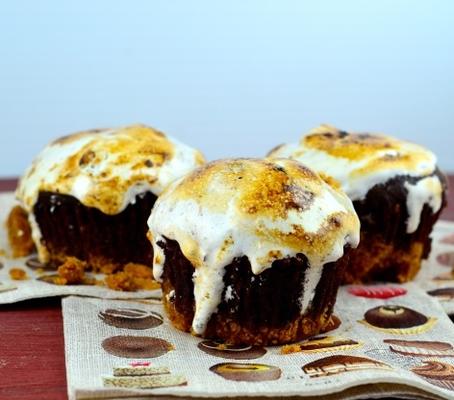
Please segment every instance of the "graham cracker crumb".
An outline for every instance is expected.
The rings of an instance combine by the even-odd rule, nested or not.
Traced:
[[[87,263],[78,259],[74,257],[68,257],[64,263],[57,268],[58,276],[56,284],[78,284],[84,281],[85,274],[85,270],[87,266]]]
[[[21,268],[12,268],[9,272],[11,279],[16,280],[27,280],[28,278],[27,274],[25,270]]]
[[[111,289],[125,291],[150,290],[159,288],[159,284],[153,280],[152,272],[151,268],[141,264],[131,263],[125,264],[124,271],[117,272],[106,276],[105,281],[106,285]]]
[[[115,264],[111,263],[106,263],[99,267],[99,272],[100,272],[107,275],[110,274],[111,274],[118,270],[119,266]]]
[[[105,279],[106,284],[110,289],[124,291],[135,291],[138,289],[130,275],[123,271],[121,271],[114,274],[107,275]]]
[[[296,344],[292,344],[288,345],[285,345],[281,347],[281,349],[280,353],[284,355],[289,354],[296,353],[301,351],[301,349],[300,345]]]
[[[28,220],[28,214],[21,206],[16,206],[11,209],[6,222],[8,238],[12,251],[12,256],[15,258],[24,257],[29,255],[34,251],[35,247],[34,243],[32,239],[31,230]]]

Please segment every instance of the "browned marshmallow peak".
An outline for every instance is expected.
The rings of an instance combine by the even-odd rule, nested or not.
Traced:
[[[144,125],[134,125],[111,129],[99,129],[75,133],[55,140],[43,149],[34,160],[20,181],[16,194],[22,206],[29,213],[34,240],[43,259],[45,249],[40,244],[41,233],[33,216],[33,210],[40,192],[44,191],[73,196],[85,206],[97,208],[105,214],[112,215],[120,213],[129,204],[134,202],[137,195],[148,192],[158,195],[173,181],[204,163],[204,159],[200,152],[159,131]]]
[[[424,205],[428,204],[435,214],[442,205],[443,185],[439,177],[435,175],[436,169],[436,157],[432,152],[418,145],[381,134],[359,133],[352,133],[340,130],[330,125],[321,125],[302,137],[299,143],[281,145],[271,151],[268,157],[289,158],[302,162],[309,166],[319,173],[331,176],[342,188],[353,201],[363,200],[373,186],[384,183],[398,176],[406,176],[418,178],[415,182],[404,182],[408,193],[407,198],[407,206],[409,217],[407,221],[407,232],[412,233],[416,231],[420,222],[420,216]]]
[[[312,299],[316,285],[320,278],[323,265],[338,260],[343,254],[345,245],[356,247],[359,241],[359,221],[349,198],[338,189],[331,186],[310,169],[295,161],[283,159],[270,160],[252,159],[228,159],[209,163],[171,184],[156,202],[148,222],[154,251],[154,277],[159,280],[163,272],[165,255],[159,243],[168,239],[177,241],[183,254],[194,266],[194,293],[196,309],[192,329],[197,334],[202,334],[210,317],[216,310],[222,298],[224,268],[237,257],[248,256],[252,272],[256,275],[271,267],[273,261],[302,254],[306,256],[310,265],[304,297],[300,300],[302,315]]]

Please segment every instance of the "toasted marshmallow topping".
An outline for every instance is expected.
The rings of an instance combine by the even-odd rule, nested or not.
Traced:
[[[168,239],[177,241],[185,257],[191,262],[195,269],[193,277],[196,309],[192,327],[195,334],[202,334],[212,314],[217,310],[224,288],[223,278],[225,267],[238,257],[248,256],[253,274],[259,274],[271,266],[274,261],[302,253],[307,257],[309,265],[306,275],[305,290],[300,302],[302,315],[310,304],[324,264],[338,260],[342,256],[346,243],[355,248],[359,241],[359,220],[348,197],[339,190],[332,187],[303,165],[290,160],[229,159],[209,163],[170,185],[156,202],[148,222],[154,253],[153,273],[156,279],[160,281],[166,257],[159,243]]]
[[[33,215],[33,209],[40,191],[46,191],[75,196],[84,206],[94,207],[106,214],[112,215],[120,213],[130,204],[134,202],[137,195],[150,191],[157,196],[174,180],[203,164],[204,159],[200,152],[191,148],[171,137],[144,125],[134,125],[115,129],[103,129],[76,133],[56,140],[50,144],[37,156],[20,181],[16,195],[21,204],[29,213],[33,237],[37,245],[41,259],[46,260],[45,249],[40,244],[41,233]]]
[[[407,203],[407,208],[409,216],[407,223],[407,232],[412,233],[418,228],[420,221],[420,215],[424,205],[428,204],[435,214],[442,206],[443,185],[439,178],[433,175],[436,169],[436,157],[432,152],[418,145],[383,135],[363,133],[349,133],[328,125],[321,125],[302,137],[299,143],[281,145],[269,153],[269,158],[290,158],[306,164],[317,172],[331,176],[342,188],[353,201],[363,200],[371,188],[399,176],[419,177],[424,179],[413,184],[405,183],[408,192]]]

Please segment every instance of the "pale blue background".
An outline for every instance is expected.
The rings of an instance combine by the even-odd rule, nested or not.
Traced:
[[[36,153],[52,138],[81,129],[144,122],[155,126],[203,150],[210,159],[229,156],[261,156],[279,142],[295,140],[306,130],[322,122],[330,122],[346,129],[382,131],[425,144],[437,152],[441,166],[454,172],[454,0],[276,1],[88,1],[10,1],[0,3],[0,176],[19,175]]]

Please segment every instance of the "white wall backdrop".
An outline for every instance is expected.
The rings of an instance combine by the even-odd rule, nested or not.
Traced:
[[[214,1],[128,0],[28,1],[16,0],[1,3],[0,15],[0,176],[20,175],[34,155],[52,138],[78,130],[143,122],[161,129],[202,150],[209,159],[231,156],[261,156],[278,143],[295,140],[305,131],[322,122],[329,122],[345,129],[380,131],[427,145],[436,152],[443,169],[454,171],[454,0],[298,1]]]

